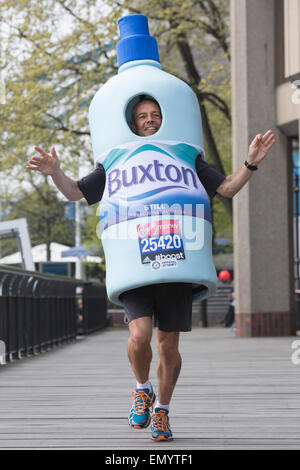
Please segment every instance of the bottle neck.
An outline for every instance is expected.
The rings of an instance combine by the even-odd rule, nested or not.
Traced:
[[[127,69],[141,65],[148,65],[153,66],[157,68],[162,69],[162,67],[160,63],[154,60],[146,59],[142,59],[144,60],[136,60],[127,62],[120,66],[118,70],[118,73],[122,72]]]

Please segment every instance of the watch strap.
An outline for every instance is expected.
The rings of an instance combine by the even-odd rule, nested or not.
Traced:
[[[245,165],[249,170],[254,171],[258,169],[258,167],[254,165],[250,165],[247,161],[246,159],[244,163]]]

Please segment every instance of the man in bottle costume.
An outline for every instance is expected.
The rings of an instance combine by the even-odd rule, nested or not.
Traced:
[[[173,439],[168,416],[171,399],[181,368],[181,356],[178,349],[180,332],[191,330],[192,299],[192,282],[175,282],[152,283],[126,290],[118,296],[125,309],[130,334],[127,346],[129,360],[137,382],[129,417],[129,424],[133,427],[139,429],[147,427],[151,422],[152,440],[157,441],[168,441]],[[225,177],[209,166],[200,153],[195,160],[195,172],[205,191],[211,199],[217,192],[222,196],[232,198],[244,186],[275,143],[273,131],[269,130],[263,135],[258,133],[249,146],[248,156],[243,166],[231,175]],[[36,145],[35,150],[40,154],[32,157],[27,166],[29,170],[36,170],[51,176],[55,185],[69,201],[75,201],[84,197],[89,205],[100,201],[107,190],[107,178],[108,172],[102,164],[98,162],[94,171],[78,181],[72,180],[60,168],[59,160],[53,146],[48,154]],[[140,93],[140,99],[134,106],[129,126],[132,132],[140,137],[150,138],[159,132],[165,118],[157,101]],[[159,358],[157,370],[158,386],[158,395],[157,400],[151,384],[149,375],[152,356],[151,342],[153,325],[152,320],[153,316],[156,324],[156,341]],[[163,160],[156,160],[155,174],[163,181],[165,175],[160,172],[163,168]],[[116,189],[119,182],[116,178],[109,182],[114,182]],[[155,411],[151,416],[153,405]],[[147,173],[149,180],[151,175]],[[152,261],[151,267],[155,267]]]

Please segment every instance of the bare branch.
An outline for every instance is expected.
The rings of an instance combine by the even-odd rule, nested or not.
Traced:
[[[71,129],[65,126],[60,118],[57,117],[48,112],[44,113],[51,118],[59,123],[59,127],[56,127],[56,130],[62,130],[60,131],[70,132],[73,134],[80,136],[80,135],[84,136],[85,135],[90,136],[90,132],[76,131],[78,130]],[[44,126],[40,124],[36,123],[34,123],[35,127],[43,129],[48,129],[48,126]]]
[[[87,25],[92,28],[94,28],[94,25],[92,24],[87,20],[83,18],[82,18],[75,14],[73,10],[70,10],[72,9],[64,4],[66,3],[62,0],[56,0],[62,7],[64,9],[72,16],[78,20],[78,21],[83,23]]]
[[[185,20],[194,24],[201,24],[205,31],[216,39],[225,53],[229,61],[231,60],[230,53],[230,49],[227,40],[228,39],[226,33],[227,29],[228,29],[221,15],[220,10],[213,0],[196,0],[192,3],[195,6],[199,5],[205,15],[206,14],[210,22],[202,21],[198,17],[196,21],[192,18],[188,18]]]
[[[211,92],[201,92],[202,99],[206,99],[219,109],[226,117],[229,121],[231,124],[231,116],[227,103],[223,100],[217,95]]]
[[[126,5],[126,9],[127,8],[129,12],[139,14],[145,14],[145,12],[144,12],[139,9],[135,8],[131,6]],[[156,20],[160,21],[163,19],[160,17],[156,16],[149,12],[147,12],[147,17]],[[124,8],[124,5],[118,1],[115,1],[116,5],[122,8]]]
[[[27,40],[28,41],[38,49],[42,51],[41,45],[32,40],[32,38],[31,38],[22,31],[22,29],[10,23],[6,20],[5,19],[1,19],[1,21],[5,23],[10,27],[18,31],[20,37]],[[45,48],[43,51],[44,51],[46,55],[51,56],[51,52],[50,54]]]
[[[209,153],[213,161],[215,169],[221,173],[225,175],[226,174],[216,145],[215,140],[213,136],[209,120],[205,105],[200,101],[199,103],[201,112],[203,131],[206,138],[206,142],[209,150]],[[231,219],[232,219],[232,200],[227,198],[220,197],[220,199],[224,205]]]

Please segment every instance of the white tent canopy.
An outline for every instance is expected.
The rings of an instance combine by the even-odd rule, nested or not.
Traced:
[[[70,246],[69,246],[53,242],[50,244],[51,256],[51,262],[74,262],[78,261],[78,257],[62,257],[61,253],[71,248]],[[32,255],[34,263],[47,262],[47,253],[46,244],[43,244],[32,247]],[[0,264],[22,264],[21,255],[19,251],[15,253],[7,256],[0,259]],[[102,258],[97,256],[86,256],[83,260],[87,262],[98,263],[102,263]]]

